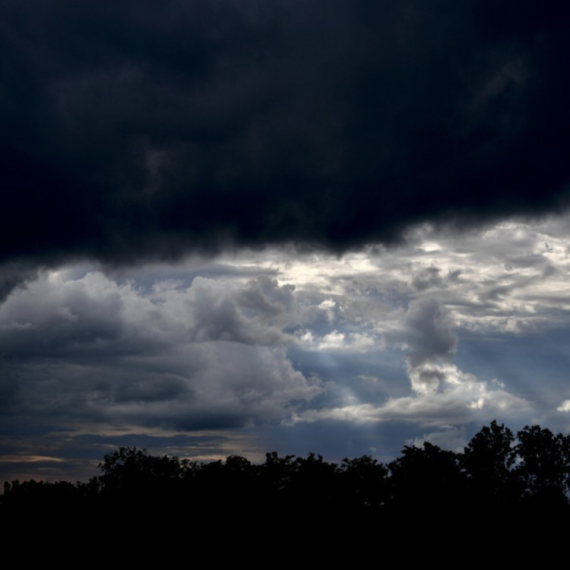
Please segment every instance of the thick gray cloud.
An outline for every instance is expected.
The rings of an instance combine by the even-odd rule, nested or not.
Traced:
[[[79,277],[64,269],[59,272],[46,272],[37,280],[13,292],[0,308],[0,343],[3,359],[3,413],[58,418],[58,422],[96,421],[137,425],[175,427],[182,430],[233,427],[283,417],[290,407],[312,399],[321,392],[319,380],[307,378],[293,367],[283,346],[286,342],[282,327],[277,324],[291,298],[292,288],[265,277],[239,284],[224,284],[197,276],[187,288],[173,282],[157,283],[151,292],[138,289],[131,284],[120,285],[98,272],[89,272]]]
[[[457,339],[450,330],[452,324],[444,310],[435,299],[426,298],[411,302],[408,310],[405,323],[408,348],[408,356],[410,365],[415,367],[428,360],[436,358],[447,359],[455,354]]]
[[[446,377],[445,367],[440,366],[439,362],[452,362],[457,348],[457,338],[451,330],[453,325],[444,308],[434,298],[425,298],[411,302],[406,316],[404,337],[407,347],[407,356],[408,372],[410,376],[413,388],[416,392],[423,393],[427,391],[437,390],[440,384]]]
[[[473,222],[513,213],[539,213],[567,205],[570,83],[568,77],[570,8],[553,0],[534,1],[444,0],[427,4],[421,0],[394,2],[328,0],[260,2],[256,0],[180,1],[129,0],[120,3],[27,1],[3,3],[0,9],[0,46],[3,56],[0,96],[0,180],[4,200],[0,216],[0,260],[27,258],[32,263],[47,263],[87,256],[114,263],[176,257],[190,249],[213,250],[232,243],[255,246],[293,241],[340,251],[372,242],[397,239],[408,225],[423,220]],[[416,285],[423,288],[432,282],[421,275]]]

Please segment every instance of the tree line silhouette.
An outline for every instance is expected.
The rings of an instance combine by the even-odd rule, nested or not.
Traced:
[[[343,521],[358,525],[380,524],[384,521],[430,521],[435,511],[441,517],[454,521],[482,517],[503,521],[556,516],[567,520],[570,509],[570,436],[558,435],[537,425],[527,426],[515,435],[507,426],[494,422],[478,431],[461,453],[445,450],[426,441],[422,447],[405,446],[400,456],[386,465],[367,455],[334,463],[325,461],[321,455],[310,453],[305,457],[267,453],[263,464],[254,464],[242,456],[231,455],[223,461],[197,462],[176,457],[151,455],[144,449],[122,447],[106,455],[99,466],[101,474],[84,483],[30,481],[5,483],[0,502],[0,517],[10,517],[16,513],[28,515],[53,513],[88,516],[113,512],[136,519],[168,520],[172,513],[184,510],[201,521],[216,520],[235,525],[247,513],[260,521],[275,521],[283,517],[324,522]]]

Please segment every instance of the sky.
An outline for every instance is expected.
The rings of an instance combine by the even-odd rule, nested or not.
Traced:
[[[0,479],[84,480],[93,475],[104,455],[123,445],[203,461],[239,454],[260,462],[267,451],[300,455],[313,451],[332,461],[366,454],[388,462],[405,446],[428,442],[459,451],[481,427],[495,419],[517,429],[536,423],[567,434],[570,429],[570,383],[567,379],[570,297],[567,284],[570,265],[570,75],[570,7],[553,0],[398,0],[123,0],[119,2],[6,0],[0,8],[1,87],[0,106]]]

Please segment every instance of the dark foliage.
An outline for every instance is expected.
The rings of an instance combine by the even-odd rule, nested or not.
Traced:
[[[427,442],[421,447],[405,446],[400,457],[386,466],[369,456],[344,460],[339,464],[325,461],[322,456],[311,453],[305,458],[267,453],[264,463],[257,465],[240,456],[230,456],[224,461],[199,463],[168,456],[153,456],[143,449],[121,448],[105,456],[100,466],[102,474],[86,483],[19,481],[6,483],[0,505],[1,518],[23,514],[27,517],[57,513],[77,516],[108,515],[113,512],[118,520],[157,525],[180,523],[218,530],[250,523],[266,529],[283,521],[295,521],[298,529],[317,524],[322,528],[339,526],[355,533],[369,532],[412,520],[423,524],[432,520],[435,512],[442,520],[467,521],[490,520],[515,521],[530,520],[541,514],[556,513],[557,520],[566,522],[569,514],[570,480],[570,437],[535,426],[527,426],[515,436],[507,427],[494,421],[476,434],[462,453],[447,451]]]

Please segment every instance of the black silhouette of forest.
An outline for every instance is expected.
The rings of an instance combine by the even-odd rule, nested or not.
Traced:
[[[436,532],[450,531],[463,524],[480,525],[488,533],[497,532],[508,524],[530,523],[536,526],[568,524],[570,510],[570,435],[556,434],[537,425],[527,426],[515,435],[507,426],[494,422],[478,431],[461,453],[449,451],[427,442],[422,447],[406,446],[394,461],[384,464],[367,455],[333,464],[312,452],[305,457],[267,453],[263,464],[253,464],[244,457],[233,455],[223,460],[203,463],[167,456],[153,456],[143,449],[122,447],[105,456],[99,466],[101,473],[85,483],[29,481],[5,483],[0,503],[1,519],[10,521],[22,516],[28,521],[56,514],[68,521],[104,519],[106,524],[136,522],[163,529],[170,524],[212,529],[219,533],[225,528],[239,529],[245,524],[267,529],[283,523],[296,528],[342,529],[355,535],[410,532],[419,529],[433,537]]]

